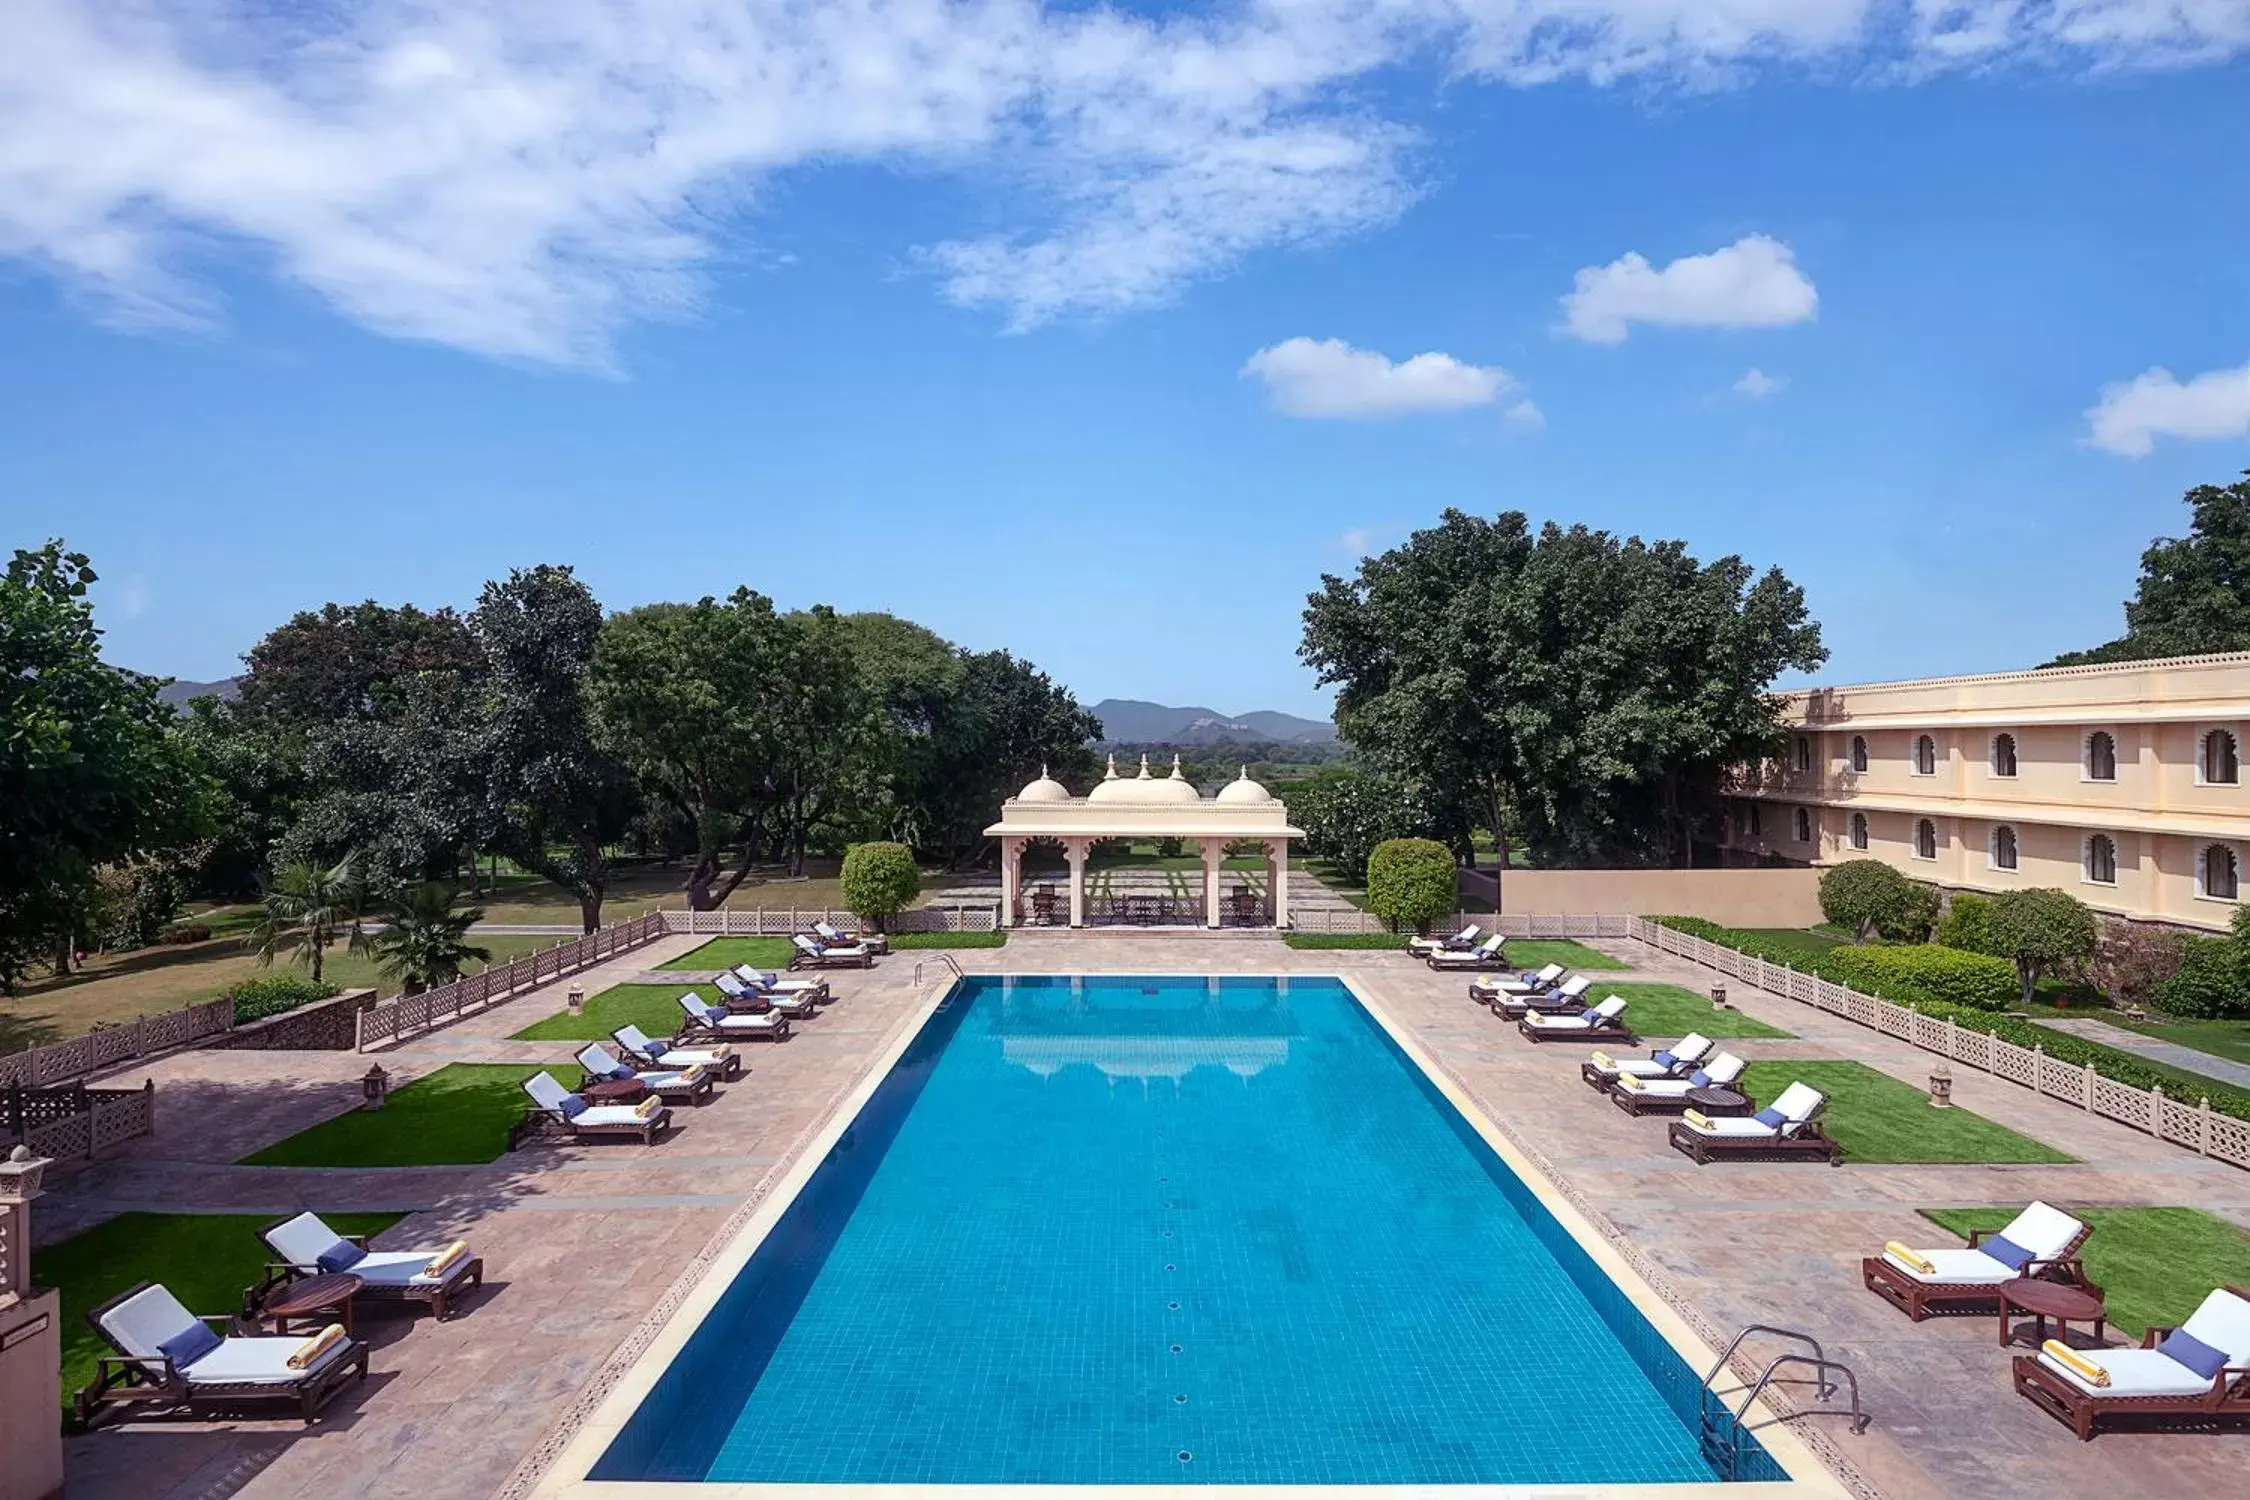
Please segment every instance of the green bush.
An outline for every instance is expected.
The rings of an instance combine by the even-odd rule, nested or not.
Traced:
[[[2095,953],[2099,935],[2092,910],[2074,896],[2056,888],[2034,888],[2000,893],[1991,903],[1987,923],[1988,951],[2013,963],[2017,969],[2022,1001],[2028,1005],[2042,976],[2066,972],[2081,972]]]
[[[1830,951],[1823,965],[1829,977],[1863,992],[1905,1003],[1931,1000],[1991,1011],[2005,1010],[2018,996],[2018,977],[2014,966],[2004,959],[1933,945],[1840,947]]]
[[[2179,973],[2155,986],[2154,1001],[2165,1013],[2182,1018],[2215,1019],[2250,1017],[2250,972],[2246,972],[2239,944],[2229,939],[2188,937],[2181,940]]]
[[[1992,953],[1989,943],[1990,901],[1984,896],[1964,892],[1953,895],[1950,907],[1937,929],[1936,942],[1948,947],[1971,953]]]
[[[1822,876],[1817,894],[1827,920],[1863,939],[1873,934],[1894,942],[1918,942],[1925,938],[1936,919],[1937,895],[1934,889],[1911,880],[1887,864],[1875,859],[1854,859],[1835,866]]]
[[[849,846],[842,862],[839,881],[846,906],[881,933],[887,918],[910,905],[920,894],[920,872],[911,851],[903,844],[892,842],[870,842]]]
[[[1285,936],[1285,945],[1293,949],[1304,950],[1397,951],[1405,949],[1410,939],[1405,933],[1375,934],[1306,933],[1292,932]]]
[[[1375,846],[1368,859],[1367,910],[1389,923],[1395,930],[1408,927],[1418,930],[1459,910],[1457,869],[1452,853],[1442,844],[1428,839],[1389,839]]]
[[[228,993],[234,1004],[234,1023],[238,1025],[290,1011],[312,1002],[330,998],[341,992],[337,985],[298,975],[281,975],[242,981]]]

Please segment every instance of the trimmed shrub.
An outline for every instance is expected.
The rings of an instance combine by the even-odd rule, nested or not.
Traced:
[[[2160,985],[2181,973],[2186,936],[2174,930],[2149,927],[2135,923],[2111,921],[2088,968],[2089,979],[2116,1004],[2138,1006],[2161,1005],[2158,996]]]
[[[2097,949],[2098,934],[2092,910],[2071,894],[2052,887],[2003,892],[1992,900],[1987,925],[1988,951],[2013,963],[2018,971],[2021,1001],[2029,1004],[2040,976],[2081,970]]]
[[[1177,836],[1162,836],[1155,841],[1156,852],[1159,857],[1179,857],[1183,852],[1183,840]]]
[[[1457,868],[1452,854],[1443,844],[1427,839],[1391,839],[1377,845],[1368,858],[1367,910],[1397,929],[1409,927],[1420,930],[1432,922],[1456,913],[1459,908]]]
[[[1875,934],[1894,942],[1918,942],[1926,937],[1937,916],[1937,895],[1934,889],[1911,880],[1887,864],[1875,859],[1854,859],[1835,866],[1821,877],[1818,897],[1825,916],[1832,923],[1862,938]]]
[[[1944,946],[1972,953],[1993,953],[1989,943],[1989,920],[1991,904],[1988,898],[1972,893],[1963,892],[1953,895],[1949,909],[1937,928],[1936,941]]]
[[[335,984],[298,975],[280,975],[243,981],[232,989],[230,996],[234,1003],[234,1023],[238,1025],[290,1011],[313,1002],[330,998],[341,992]]]
[[[2016,968],[2004,959],[1933,945],[1837,947],[1823,961],[1830,977],[1861,991],[1904,1003],[1931,1000],[1991,1011],[2005,1010],[2019,995]]]
[[[2250,973],[2246,973],[2240,946],[2231,939],[2186,937],[2181,939],[2179,972],[2155,986],[2154,1001],[2165,1013],[2182,1018],[2211,1019],[2250,1017]]]
[[[858,916],[870,923],[879,933],[888,917],[910,905],[920,895],[920,872],[911,851],[903,844],[892,842],[868,842],[848,847],[840,869],[840,884],[845,903]]]

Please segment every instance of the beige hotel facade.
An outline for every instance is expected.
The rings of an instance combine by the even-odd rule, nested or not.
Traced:
[[[1784,759],[1738,774],[1727,814],[1727,851],[1736,863],[1769,858],[1823,865],[1858,857],[1877,857],[1920,880],[1977,892],[2056,886],[2115,916],[2204,929],[2224,928],[2250,885],[2250,786],[2244,783],[2245,744],[2250,744],[2250,653],[1820,688],[1790,695],[1785,710],[1793,735]]]

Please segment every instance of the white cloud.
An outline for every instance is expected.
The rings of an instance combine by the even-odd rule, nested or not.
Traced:
[[[1751,367],[1731,386],[1734,392],[1753,400],[1762,400],[1782,393],[1788,386],[1788,378],[1769,375],[1756,367]]]
[[[1518,385],[1502,368],[1463,363],[1444,353],[1426,352],[1397,363],[1379,352],[1358,349],[1338,339],[1316,341],[1301,335],[1257,352],[1243,366],[1239,375],[1263,381],[1275,408],[1291,416],[1313,418],[1383,418],[1419,413],[1455,411],[1492,405]]]
[[[1530,398],[1523,398],[1514,402],[1504,413],[1504,420],[1513,427],[1526,432],[1537,432],[1545,430],[1546,420],[1543,412]]]
[[[2098,403],[2085,413],[2089,424],[2088,443],[2112,453],[2135,458],[2149,455],[2157,437],[2210,440],[2250,436],[2250,363],[2239,368],[2208,371],[2182,383],[2168,369],[2153,367],[2130,381],[2105,385]]]
[[[1336,542],[1338,550],[1347,556],[1363,557],[1369,553],[1372,538],[1369,528],[1351,528],[1340,534]]]
[[[1206,13],[987,0],[345,0],[282,8],[265,0],[8,0],[0,58],[0,255],[42,267],[114,322],[196,324],[220,315],[208,274],[250,263],[312,293],[373,332],[541,363],[601,367],[636,320],[691,314],[717,266],[761,264],[772,179],[796,169],[860,164],[954,174],[978,191],[969,220],[937,230],[916,257],[956,303],[996,308],[1012,326],[1155,304],[1265,248],[1313,242],[1388,223],[1417,196],[1417,133],[1378,109],[1406,64],[1523,88],[1565,78],[1673,89],[1745,84],[1778,71],[1838,79],[2008,64],[2088,71],[2215,60],[2250,51],[2250,0],[1379,0],[1233,0]]]
[[[1758,233],[1708,254],[1681,257],[1658,270],[1637,252],[1630,252],[1605,266],[1583,268],[1576,273],[1574,290],[1563,297],[1564,331],[1589,343],[1624,343],[1634,322],[1673,327],[1758,328],[1785,326],[1813,318],[1818,308],[1817,290],[1797,267],[1790,246]]]

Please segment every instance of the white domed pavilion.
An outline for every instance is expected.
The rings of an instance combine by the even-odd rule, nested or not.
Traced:
[[[1242,770],[1240,777],[1206,799],[1182,773],[1177,755],[1168,774],[1154,775],[1144,754],[1137,776],[1121,776],[1112,754],[1104,777],[1083,797],[1076,797],[1044,772],[1002,805],[1000,820],[984,831],[1000,841],[1002,856],[1002,924],[1010,927],[1023,924],[1022,855],[1031,840],[1059,843],[1069,864],[1069,918],[1072,928],[1087,926],[1085,877],[1088,853],[1097,841],[1176,838],[1200,851],[1204,872],[1203,926],[1221,926],[1221,869],[1229,842],[1256,841],[1264,847],[1267,869],[1267,917],[1277,926],[1288,926],[1287,879],[1290,841],[1305,836],[1288,822],[1286,805]]]

